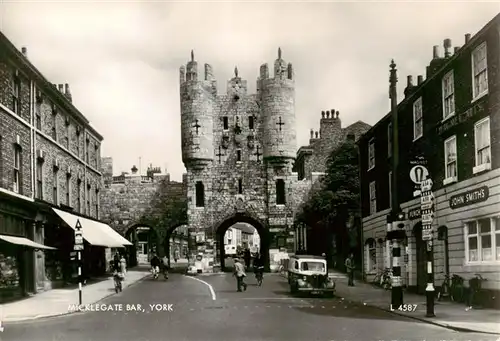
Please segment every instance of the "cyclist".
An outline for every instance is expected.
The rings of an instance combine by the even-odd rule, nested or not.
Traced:
[[[263,261],[262,257],[260,253],[257,253],[253,261],[254,271],[256,278],[260,285],[261,281],[262,282],[264,267]]]
[[[160,269],[159,269],[161,262],[159,258],[156,254],[157,253],[153,253],[150,263],[151,264],[151,268],[153,275],[154,278],[156,279],[158,276]]]

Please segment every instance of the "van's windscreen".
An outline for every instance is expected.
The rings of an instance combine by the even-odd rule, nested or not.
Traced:
[[[325,271],[325,265],[323,262],[307,261],[301,263],[301,270],[306,271]]]

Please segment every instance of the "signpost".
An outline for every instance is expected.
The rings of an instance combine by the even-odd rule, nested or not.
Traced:
[[[418,164],[414,166],[413,166],[410,171],[410,179],[414,182],[416,186],[415,185],[414,197],[416,197],[420,195],[423,190],[422,188],[424,185],[425,179],[427,179],[429,175],[429,172],[426,167],[422,164]]]
[[[78,257],[78,266],[79,288],[79,305],[82,305],[82,259],[81,252],[84,250],[83,235],[82,227],[80,222],[78,218],[75,228],[75,239],[74,250],[77,251]]]
[[[434,295],[435,295],[433,271],[433,230],[432,225],[434,217],[434,206],[433,204],[434,196],[432,192],[433,181],[429,178],[427,178],[421,182],[421,212],[422,234],[422,240],[427,242],[427,271],[428,277],[426,290],[427,302],[427,310],[426,317],[435,317],[434,308]]]

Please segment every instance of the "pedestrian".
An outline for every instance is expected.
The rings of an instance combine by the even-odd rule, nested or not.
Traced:
[[[244,259],[246,268],[249,268],[250,266],[251,258],[251,254],[249,249],[247,247],[244,252]]]
[[[348,286],[354,286],[354,271],[355,267],[354,262],[354,257],[353,253],[350,253],[350,256],[346,259],[345,264],[348,277]]]
[[[152,255],[151,261],[150,262],[151,266],[151,270],[154,278],[156,279],[159,273],[159,269],[161,262],[155,252]]]
[[[245,292],[247,288],[247,283],[244,283],[244,279],[246,276],[244,265],[241,263],[240,259],[236,258],[235,257],[234,264],[234,275],[237,279],[237,290],[238,292],[242,292],[242,287]]]
[[[125,275],[127,271],[127,263],[124,255],[122,253],[120,260],[120,269],[124,276],[125,276]]]
[[[163,274],[165,279],[168,279],[168,273],[170,266],[169,258],[165,255],[162,260],[163,266]]]

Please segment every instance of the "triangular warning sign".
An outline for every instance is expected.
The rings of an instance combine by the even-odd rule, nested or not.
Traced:
[[[83,229],[82,228],[81,224],[78,218],[75,228],[77,230]]]

